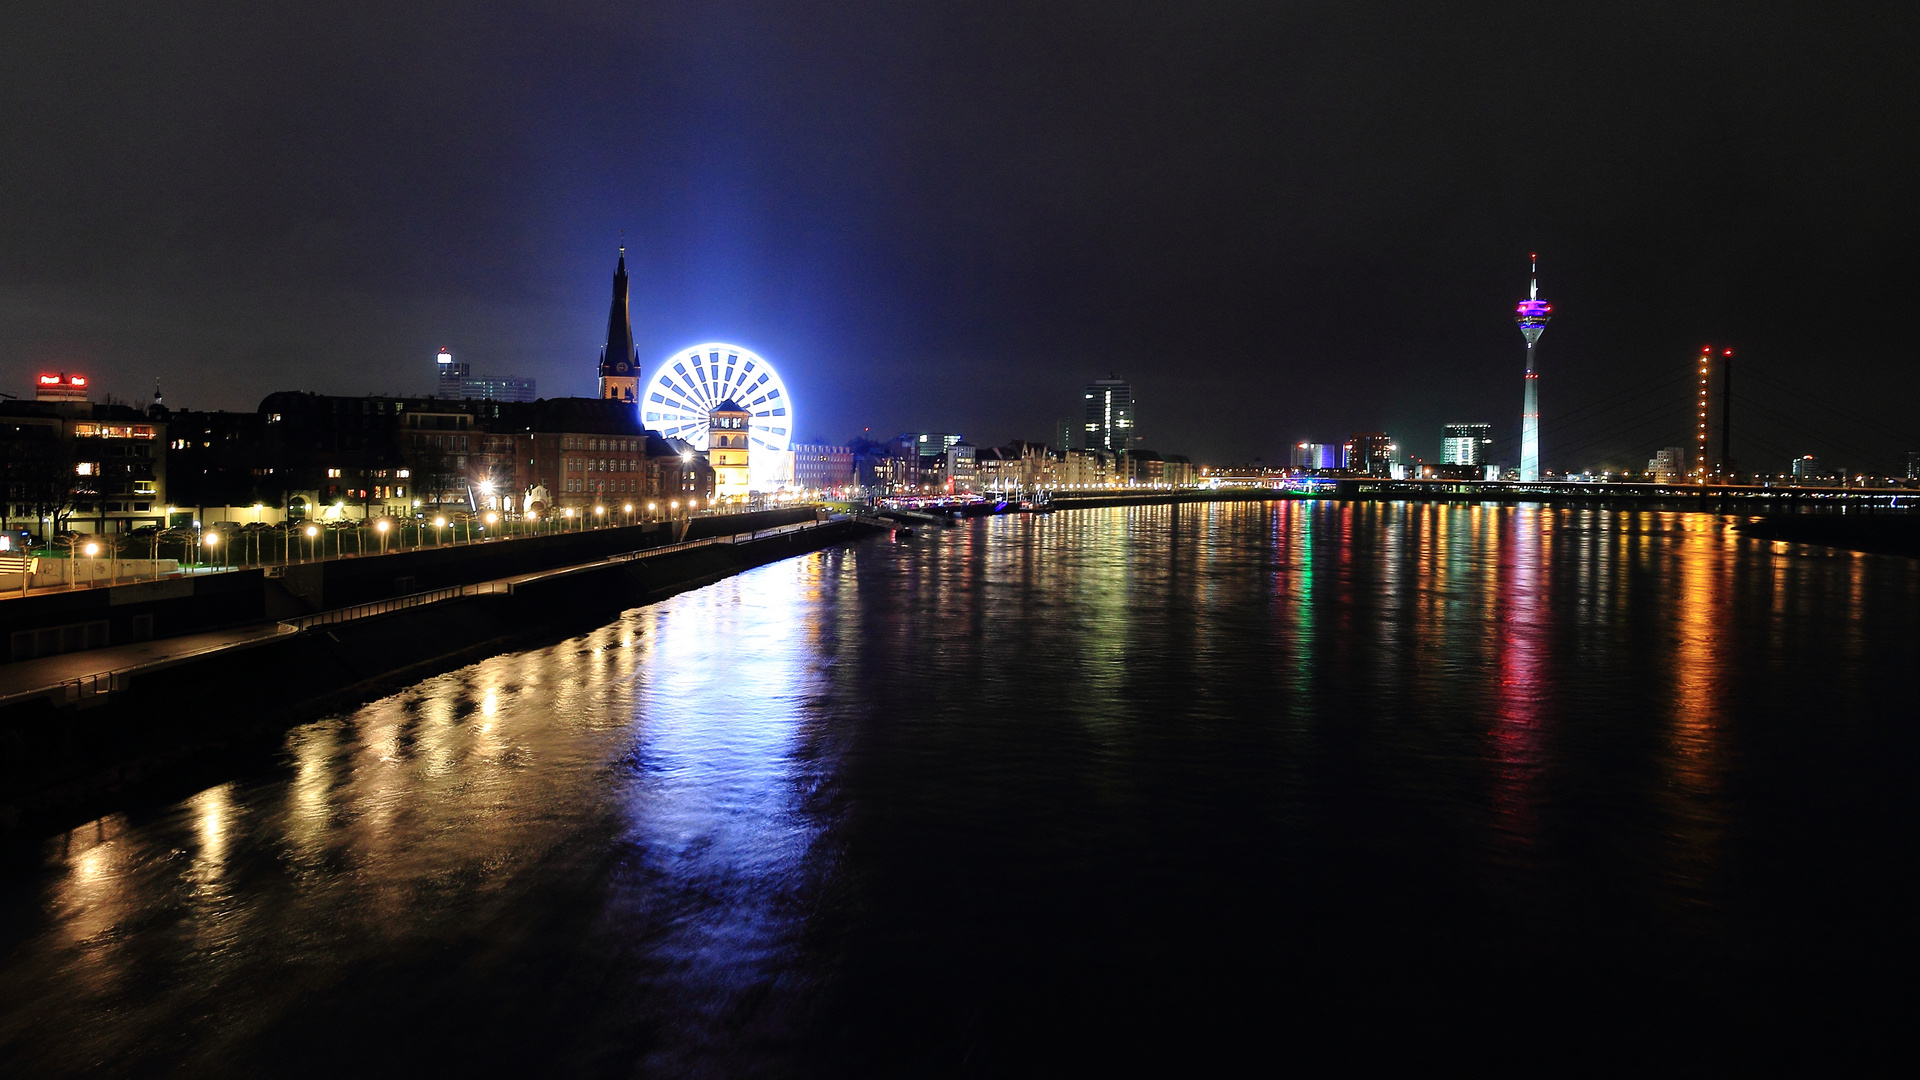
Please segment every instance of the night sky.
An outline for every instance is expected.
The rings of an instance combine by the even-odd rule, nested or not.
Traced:
[[[36,369],[86,371],[115,396],[145,399],[159,378],[173,407],[252,409],[268,391],[427,393],[439,345],[483,372],[534,375],[544,395],[592,394],[616,247],[625,231],[642,363],[701,340],[732,340],[769,356],[793,390],[802,439],[956,429],[981,444],[1050,437],[1088,379],[1114,372],[1135,382],[1146,445],[1206,461],[1284,459],[1290,442],[1385,428],[1417,455],[1436,459],[1442,422],[1483,419],[1515,459],[1524,350],[1510,317],[1536,249],[1555,318],[1542,343],[1543,454],[1549,468],[1634,464],[1686,435],[1690,357],[1707,341],[1738,350],[1734,452],[1746,469],[1809,451],[1855,468],[1895,469],[1920,442],[1913,320],[1917,101],[1915,5],[979,2],[573,3],[543,5],[90,3],[10,8],[0,47],[0,348],[7,392],[27,394]]]

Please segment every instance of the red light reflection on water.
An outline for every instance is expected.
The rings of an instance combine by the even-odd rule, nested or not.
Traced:
[[[1488,736],[1496,768],[1491,803],[1496,815],[1496,826],[1507,847],[1531,848],[1538,839],[1540,799],[1539,780],[1543,765],[1542,709],[1547,695],[1545,672],[1547,645],[1548,578],[1542,571],[1551,539],[1548,512],[1536,507],[1520,507],[1490,530],[1489,539],[1497,544],[1497,592],[1491,607],[1497,629],[1498,709]]]

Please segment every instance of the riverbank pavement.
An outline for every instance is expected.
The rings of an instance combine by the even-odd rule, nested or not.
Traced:
[[[169,638],[67,653],[0,665],[0,706],[46,696],[62,703],[84,694],[114,689],[113,682],[219,652],[256,646],[297,632],[297,628],[277,621]]]

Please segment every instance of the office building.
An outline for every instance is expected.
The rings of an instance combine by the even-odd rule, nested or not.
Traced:
[[[40,374],[34,400],[0,402],[0,459],[4,459],[4,498],[0,500],[0,529],[29,528],[45,540],[61,530],[94,533],[123,533],[145,525],[163,525],[166,494],[167,430],[163,412],[149,413],[129,406],[91,403],[87,398],[86,376],[63,374]]]
[[[532,402],[537,398],[535,379],[518,376],[473,376],[468,363],[456,361],[449,350],[441,349],[436,358],[436,397],[448,401],[473,400],[511,402]]]
[[[1348,470],[1374,476],[1390,476],[1397,456],[1397,446],[1389,434],[1375,432],[1371,433],[1358,433],[1350,437],[1345,446],[1345,466]]]
[[[1292,464],[1294,468],[1313,470],[1327,470],[1343,468],[1345,464],[1345,448],[1340,444],[1313,442],[1302,442],[1295,445],[1292,452]]]
[[[1130,382],[1110,378],[1089,383],[1083,394],[1084,415],[1079,448],[1121,452],[1131,449],[1137,442],[1135,403]]]
[[[444,399],[458,400],[463,397],[460,384],[470,375],[470,365],[462,362],[456,362],[450,350],[442,348],[436,355],[437,396]]]
[[[836,491],[851,486],[854,482],[855,465],[853,447],[843,445],[799,443],[794,445],[794,478],[798,487],[810,491]]]
[[[517,376],[471,376],[460,381],[457,398],[461,400],[492,401],[525,403],[537,400],[536,383],[534,379]]]
[[[1676,483],[1682,481],[1686,474],[1686,450],[1680,447],[1670,447],[1659,450],[1648,462],[1646,470],[1651,480],[1661,483]]]
[[[1482,423],[1444,424],[1442,446],[1442,464],[1482,465],[1492,445],[1490,424]]]

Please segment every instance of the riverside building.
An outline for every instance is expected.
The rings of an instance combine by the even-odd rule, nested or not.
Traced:
[[[1479,465],[1484,463],[1486,454],[1492,445],[1491,425],[1486,423],[1447,424],[1443,427],[1442,464]]]

